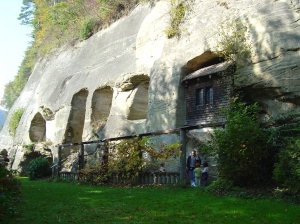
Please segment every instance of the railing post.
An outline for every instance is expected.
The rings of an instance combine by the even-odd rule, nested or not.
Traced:
[[[180,140],[181,148],[180,165],[180,182],[181,184],[185,184],[186,176],[186,130],[184,129],[180,129]]]
[[[56,171],[57,169],[57,177],[61,176],[60,175],[61,165],[61,155],[62,147],[60,144],[58,147],[58,156],[57,167]]]
[[[79,170],[84,169],[85,164],[84,159],[84,144],[81,144],[80,147],[79,162]]]

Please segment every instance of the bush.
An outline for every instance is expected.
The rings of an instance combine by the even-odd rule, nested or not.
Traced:
[[[258,116],[258,104],[250,105],[239,102],[233,102],[228,109],[223,110],[226,121],[226,129],[215,129],[210,141],[203,147],[203,151],[211,152],[215,156],[218,163],[219,176],[225,179],[233,181],[235,186],[243,186],[241,187],[263,185],[270,182],[272,178],[274,152],[267,144],[267,139],[269,132],[264,131],[260,126],[260,122]]]
[[[10,129],[11,132],[10,132],[12,136],[15,136],[15,132],[19,124],[19,122],[24,112],[24,108],[20,108],[16,110],[13,114],[10,120],[10,121],[9,125]]]
[[[28,171],[29,179],[31,180],[38,179],[44,177],[50,176],[51,174],[51,170],[49,161],[45,158],[43,157],[39,157],[35,159],[31,160],[28,166]]]
[[[291,193],[300,193],[300,139],[291,139],[287,146],[279,152],[279,161],[275,164],[275,168],[273,173],[273,177],[277,182],[286,186]]]
[[[225,196],[227,192],[231,191],[233,188],[233,182],[225,179],[219,178],[217,180],[212,182],[209,186],[205,188],[205,191],[213,195],[221,196]]]
[[[27,144],[29,145],[24,145],[25,148],[32,152],[34,151],[35,144]]]
[[[0,164],[0,223],[2,219],[7,219],[7,216],[16,214],[17,212],[15,208],[15,203],[18,199],[18,195],[20,194],[20,188],[21,182],[15,178],[15,171],[11,171],[7,170],[4,166]]]
[[[216,48],[213,52],[221,58],[224,58],[226,61],[231,60],[235,61],[236,69],[236,73],[240,73],[240,68],[251,63],[251,46],[249,42],[249,32],[246,25],[243,24],[243,22],[237,19],[226,18],[221,23],[217,30],[219,35],[216,35]]]
[[[179,36],[180,35],[180,31],[179,27],[182,22],[186,12],[187,8],[187,6],[180,3],[178,5],[178,1],[174,0],[172,0],[170,1],[171,5],[170,14],[171,18],[171,22],[170,27],[168,27],[165,31],[166,34],[168,38],[171,38],[175,36]]]
[[[87,39],[93,34],[93,30],[95,26],[95,22],[91,19],[87,19],[83,21],[80,31],[80,37],[82,40],[86,40]]]

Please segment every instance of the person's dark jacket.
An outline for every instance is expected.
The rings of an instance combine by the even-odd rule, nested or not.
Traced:
[[[187,166],[190,170],[191,166],[190,168],[191,155],[189,155],[187,161]],[[196,158],[195,163],[197,163],[197,162],[201,164],[201,159],[199,155],[196,155]]]

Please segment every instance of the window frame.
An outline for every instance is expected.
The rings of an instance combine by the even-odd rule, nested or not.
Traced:
[[[197,106],[212,105],[214,97],[213,96],[214,92],[213,90],[213,86],[207,86],[200,88],[196,89],[196,104]]]
[[[198,88],[196,91],[196,100],[197,104],[195,105],[201,106],[205,105],[204,89],[205,88]]]
[[[208,86],[210,87],[206,87],[205,90],[205,101],[206,105],[212,105],[213,103],[213,86]]]

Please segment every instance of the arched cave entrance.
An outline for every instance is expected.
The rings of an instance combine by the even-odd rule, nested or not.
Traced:
[[[72,101],[71,106],[71,110],[68,122],[68,125],[65,134],[65,143],[80,142],[82,141],[82,137],[84,125],[86,108],[86,104],[88,93],[88,92],[85,88],[74,95]]]
[[[112,105],[113,91],[110,87],[104,87],[106,88],[99,89],[94,92],[92,99],[92,105],[91,124],[92,128],[96,131],[100,130],[104,127],[110,112],[111,106]]]
[[[210,51],[206,51],[200,55],[188,61],[184,67],[182,68],[182,72],[183,76],[184,76],[202,68],[208,67],[212,65],[217,64],[223,61],[219,56]]]
[[[39,112],[34,116],[34,117],[31,122],[30,128],[29,131],[29,135],[30,139],[32,142],[45,141],[46,133],[46,122],[45,120]]]
[[[136,86],[133,90],[133,99],[131,104],[129,108],[129,113],[127,119],[130,120],[136,120],[145,119],[147,118],[148,106],[148,95],[149,81],[149,77],[144,75],[139,75],[141,76],[136,76],[131,78],[131,82]]]

